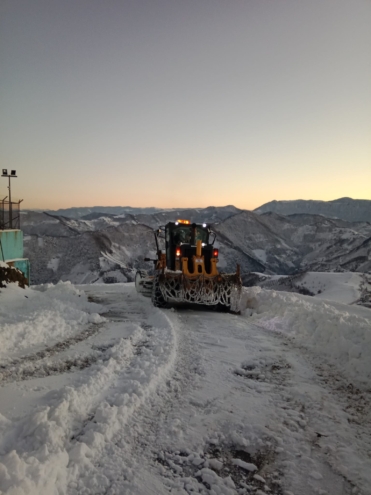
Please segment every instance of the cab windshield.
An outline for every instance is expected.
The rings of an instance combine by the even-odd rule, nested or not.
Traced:
[[[176,245],[187,244],[191,244],[195,245],[200,239],[202,243],[207,244],[208,242],[208,238],[209,234],[207,229],[198,226],[194,227],[190,225],[179,225],[174,227],[172,233],[173,243]]]
[[[173,228],[173,241],[175,245],[179,245],[185,243],[191,243],[192,235],[192,230],[191,226],[185,225],[180,225]]]
[[[196,227],[195,232],[195,243],[199,240],[203,241],[202,242],[202,243],[207,244],[208,242],[208,231],[203,228],[199,227]]]

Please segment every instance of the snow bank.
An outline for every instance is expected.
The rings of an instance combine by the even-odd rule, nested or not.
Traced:
[[[176,339],[174,329],[169,319],[161,311],[154,309],[149,304],[151,311],[144,328],[137,322],[120,321],[123,337],[105,351],[104,356],[79,375],[74,385],[67,385],[48,394],[48,405],[42,404],[30,413],[10,419],[0,415],[0,494],[25,495],[56,494],[102,493],[107,490],[108,478],[97,473],[95,465],[105,450],[110,450],[116,435],[122,430],[128,420],[159,386],[165,386],[167,374],[172,367],[176,356]],[[101,317],[87,312],[98,306],[88,302],[84,294],[68,283],[60,283],[55,286],[42,286],[35,290],[22,291],[14,287],[1,292],[0,298],[6,299],[7,315],[2,304],[1,318],[9,323],[2,324],[0,341],[12,349],[17,345],[22,345],[22,337],[30,346],[32,339],[50,340],[50,330],[58,334],[72,332],[82,323]]]
[[[69,282],[61,282],[56,285],[50,284],[31,288],[21,289],[15,284],[9,284],[6,289],[2,289],[0,293],[0,361],[2,362],[16,353],[23,352],[27,349],[46,343],[50,344],[57,339],[66,338],[79,332],[87,325],[105,321],[96,311],[104,311],[102,306],[89,302],[84,292],[78,290]]]
[[[345,374],[348,379],[362,388],[369,387],[371,376],[371,311],[364,308],[317,300],[314,298],[292,293],[265,290],[258,287],[245,289],[246,306],[251,309],[251,321],[266,329],[284,333],[295,339],[299,344],[311,349],[315,354],[325,357],[330,363],[336,365],[341,373]]]

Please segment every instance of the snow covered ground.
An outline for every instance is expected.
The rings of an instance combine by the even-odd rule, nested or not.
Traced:
[[[309,290],[314,293],[316,297],[323,300],[327,300],[349,304],[353,303],[359,299],[361,293],[360,289],[363,274],[352,272],[337,273],[327,272],[308,272],[303,276],[302,284]]]
[[[371,311],[365,308],[289,293],[250,288],[244,292],[245,313],[240,316],[197,309],[160,310],[152,307],[150,300],[136,294],[133,284],[91,285],[76,287],[67,282],[23,290],[11,284],[0,292],[0,494],[23,495],[132,494],[138,495],[165,494],[342,495],[371,495],[371,358]]]
[[[264,273],[254,272],[250,272],[245,279],[246,285],[251,286],[252,285],[259,286],[265,289],[290,292],[297,292],[310,295],[322,300],[338,302],[345,304],[362,304],[367,307],[371,307],[371,275],[366,273],[348,272],[305,272],[287,276],[283,275],[268,275]]]

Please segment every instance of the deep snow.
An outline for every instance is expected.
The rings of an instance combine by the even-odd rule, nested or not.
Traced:
[[[370,367],[371,313],[369,309],[294,294],[251,288],[244,292],[245,313],[240,316],[201,310],[159,310],[152,307],[150,301],[136,294],[133,284],[72,286],[69,282],[23,290],[11,284],[0,293],[0,494],[159,494],[168,493],[312,495],[371,494]]]

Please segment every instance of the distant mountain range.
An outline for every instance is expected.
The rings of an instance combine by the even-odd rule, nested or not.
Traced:
[[[283,201],[272,201],[265,204],[253,211],[259,214],[273,212],[281,215],[304,214],[309,214],[322,215],[329,218],[336,218],[346,220],[350,222],[359,221],[371,222],[371,200],[356,200],[346,197],[330,201],[301,200]]]
[[[321,215],[330,218],[335,218],[354,222],[371,221],[371,200],[357,200],[345,197],[331,201],[306,200],[274,201],[269,202],[255,209],[254,212],[260,214],[269,212],[273,212],[281,215],[306,214]],[[231,205],[223,207],[196,208],[184,209],[166,209],[154,207],[149,207],[143,208],[126,206],[106,207],[102,206],[86,207],[77,207],[55,210],[47,210],[47,212],[53,215],[62,216],[70,218],[91,220],[101,217],[103,213],[108,216],[129,215],[157,215],[163,213],[169,213],[169,215],[175,215],[180,211],[193,213],[202,212],[216,208],[235,213],[243,211]]]
[[[93,207],[75,207],[63,209],[53,210],[47,210],[47,212],[56,215],[63,216],[71,218],[81,218],[88,215],[93,215],[98,213],[100,215],[104,213],[112,215],[133,214],[143,213],[148,214],[153,214],[157,212],[163,211],[164,210],[156,207],[138,208],[126,206],[107,207],[103,206],[95,206]]]
[[[142,209],[136,214],[128,207],[128,212],[118,214],[94,211],[79,211],[79,219],[55,214],[28,211],[22,213],[22,229],[25,235],[25,251],[31,262],[32,283],[56,282],[60,280],[69,280],[74,283],[132,281],[137,268],[150,269],[153,265],[143,261],[144,256],[153,257],[155,253],[153,229],[179,218],[183,218],[200,223],[210,223],[217,236],[217,246],[219,250],[219,268],[225,272],[234,272],[237,263],[241,265],[242,276],[247,280],[250,272],[260,272],[268,274],[293,274],[303,271],[350,271],[371,272],[371,222],[347,221],[310,213],[297,213],[284,216],[273,212],[261,213],[238,209],[232,206],[197,209],[156,211],[151,214]]]

